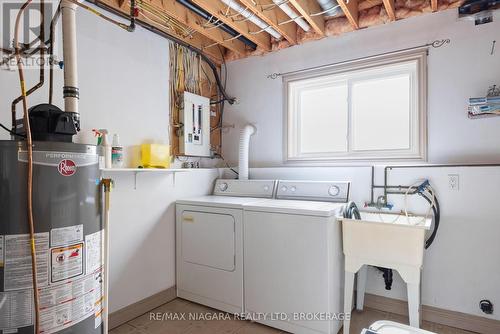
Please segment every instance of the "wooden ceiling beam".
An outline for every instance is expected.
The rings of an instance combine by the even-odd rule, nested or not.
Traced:
[[[139,22],[143,22],[154,27],[159,30],[178,39],[201,50],[218,65],[222,65],[223,59],[220,50],[216,47],[208,47],[214,44],[213,41],[200,34],[195,32],[192,36],[186,37],[169,30],[159,22],[153,20],[140,15],[137,20]],[[126,5],[119,6],[118,2],[114,0],[99,0],[104,4],[109,6],[126,15],[129,15],[129,7]]]
[[[392,22],[396,20],[395,7],[395,1],[393,0],[383,0],[384,6],[388,16]]]
[[[355,29],[359,29],[359,15],[358,4],[358,0],[339,0],[338,3],[342,9],[352,27]]]
[[[256,15],[260,18],[284,37],[289,43],[293,45],[297,43],[297,28],[296,24],[291,23],[289,24],[279,25],[279,22],[284,22],[290,19],[283,11],[278,9],[270,10],[264,10],[263,4],[260,0],[258,4],[252,0],[240,0],[240,2]],[[271,5],[272,3],[271,1],[265,5]]]
[[[431,0],[431,8],[433,12],[439,11],[438,10],[438,0]]]
[[[192,0],[192,2],[196,4],[212,15],[238,32],[256,44],[265,51],[271,51],[271,44],[270,35],[265,32],[253,33],[262,30],[248,20],[241,20],[241,18],[230,18],[226,16],[227,6],[219,0]]]
[[[324,23],[324,15],[311,16],[311,14],[318,13],[323,11],[316,0],[290,0],[290,3],[298,10],[300,14],[309,24],[315,32],[321,36],[325,36]]]
[[[230,35],[217,28],[213,29],[210,27],[204,25],[203,19],[180,4],[174,0],[144,0],[144,2],[148,2],[152,5],[163,10],[167,14],[186,26],[191,28],[215,42],[239,54],[244,55],[246,54],[246,47],[244,43],[234,38]]]

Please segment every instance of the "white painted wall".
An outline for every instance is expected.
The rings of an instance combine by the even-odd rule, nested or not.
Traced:
[[[500,136],[499,131],[500,117],[470,121],[467,117],[466,106],[469,97],[484,96],[489,86],[493,84],[500,85],[500,50],[498,46],[500,39],[500,11],[496,12],[496,22],[476,27],[472,21],[457,21],[456,9],[443,12],[416,17],[343,35],[289,48],[263,57],[252,57],[228,63],[228,92],[240,100],[239,104],[227,107],[225,115],[225,123],[240,125],[248,121],[256,124],[258,131],[251,141],[254,146],[250,156],[251,165],[257,167],[281,165],[283,160],[282,153],[282,83],[280,79],[274,80],[268,79],[267,75],[275,72],[280,73],[357,58],[424,44],[439,39],[450,38],[452,43],[439,49],[431,49],[428,59],[428,142],[429,161],[436,163],[440,162],[487,161],[500,161]],[[223,146],[226,160],[237,162],[238,130],[225,134]],[[490,55],[492,40],[497,40],[497,49],[494,55]]]
[[[282,116],[282,80],[269,80],[266,75],[275,72],[284,72],[386,52],[427,43],[437,39],[450,38],[452,43],[439,49],[431,49],[428,61],[429,92],[428,101],[429,163],[463,163],[500,162],[500,118],[469,120],[465,109],[468,97],[484,95],[489,85],[500,84],[500,49],[490,56],[492,40],[500,40],[500,15],[496,14],[495,23],[475,27],[471,21],[458,21],[455,9],[441,13],[431,14],[297,46],[262,57],[249,58],[229,63],[229,93],[240,100],[240,104],[227,108],[224,121],[239,128],[247,123],[256,124],[258,131],[251,139],[250,178],[333,180],[352,180],[352,198],[359,206],[370,199],[370,168],[359,165],[352,167],[295,167],[283,165]],[[422,178],[429,178],[439,197],[442,212],[441,225],[435,242],[425,254],[422,297],[423,304],[483,316],[478,307],[478,301],[486,297],[498,305],[500,301],[500,268],[495,261],[500,253],[497,237],[500,233],[498,197],[500,197],[500,167],[490,168],[449,168],[396,170],[390,173],[390,184],[410,184]],[[398,276],[391,291],[385,291],[382,276],[375,270],[371,270],[367,292],[402,299],[406,298],[406,289]],[[237,164],[238,131],[232,129],[224,137],[224,155],[232,164]],[[448,174],[460,174],[460,190],[452,193],[448,188]],[[427,210],[423,199],[410,199],[412,211],[423,213]],[[395,211],[403,208],[402,197],[392,196],[388,199],[396,205]],[[380,185],[383,181],[382,166],[376,168],[376,183]],[[489,317],[500,320],[500,311]]]
[[[128,33],[84,11],[79,11],[77,16],[79,72],[81,97],[80,106],[83,132],[96,128],[107,128],[113,133],[119,133],[123,145],[128,146],[146,142],[168,142],[169,74],[168,41],[139,27],[134,33]],[[178,175],[174,187],[171,176],[159,174],[138,176],[137,190],[134,190],[133,174],[111,175],[116,182],[111,201],[110,312],[115,311],[175,285],[175,234],[174,203],[177,198],[206,194],[211,191],[212,182],[218,174],[217,169],[203,169],[184,175]],[[17,72],[0,71],[0,121],[10,127],[10,103],[19,93]],[[62,71],[56,69],[55,86],[55,103],[62,108]],[[42,90],[29,98],[30,106],[47,101],[47,84]],[[31,86],[38,79],[38,71],[27,69],[27,85]],[[2,129],[0,139],[8,139],[8,135]],[[18,106],[19,117],[23,114]]]

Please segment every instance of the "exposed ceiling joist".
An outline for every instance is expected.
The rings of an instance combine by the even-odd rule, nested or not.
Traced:
[[[279,23],[287,21],[290,19],[283,11],[279,10],[269,10],[263,7],[263,5],[267,5],[272,6],[272,2],[264,3],[260,1],[257,3],[252,0],[240,0],[240,2],[256,15],[273,28],[285,38],[289,43],[293,44],[297,44],[297,29],[296,24],[292,22],[292,23],[280,25]]]
[[[438,0],[431,0],[431,8],[433,12],[434,12],[438,10]]]
[[[322,10],[320,6],[316,0],[290,0],[289,2],[298,10],[300,14],[311,26],[318,35],[323,36],[325,35],[324,22],[324,15],[310,15],[322,12]]]
[[[338,2],[352,27],[355,29],[359,29],[359,17],[358,0],[348,0],[347,3],[343,0],[339,0]]]
[[[141,15],[137,18],[139,22],[143,22],[154,27],[159,30],[171,35],[186,43],[204,51],[206,55],[210,57],[215,62],[220,65],[223,61],[220,51],[215,47],[207,47],[215,43],[211,40],[196,32],[190,36],[184,36],[168,29],[158,20],[148,16]],[[100,0],[100,2],[126,15],[130,15],[130,8],[126,0],[125,0],[120,7],[121,0]]]
[[[383,0],[384,6],[387,13],[391,21],[395,21],[396,20],[395,7],[395,1],[393,0]]]
[[[226,16],[227,9],[229,8],[219,0],[193,0],[192,2],[196,4],[212,15],[238,32],[256,44],[265,51],[270,51],[271,47],[270,35],[265,32],[258,32],[262,30],[247,20],[238,17],[232,18]]]
[[[241,41],[231,38],[233,37],[219,29],[215,29],[209,25],[201,18],[178,3],[174,0],[144,0],[144,2],[148,2],[157,7],[162,9],[166,14],[173,17],[182,23],[215,42],[239,54],[244,55],[246,52],[246,47]]]

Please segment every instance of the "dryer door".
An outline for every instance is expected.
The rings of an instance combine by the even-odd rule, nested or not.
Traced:
[[[242,234],[242,209],[236,209],[176,204],[176,253],[177,293],[179,297],[231,313],[243,313],[243,257]]]
[[[181,221],[181,226],[182,230],[181,234],[182,256],[183,261],[195,264],[228,271],[234,271],[235,267],[235,219],[231,214],[203,212],[186,210],[182,212]]]

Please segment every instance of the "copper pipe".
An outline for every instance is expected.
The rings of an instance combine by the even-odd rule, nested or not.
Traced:
[[[19,36],[19,31],[20,19],[24,11],[33,0],[27,0],[25,4],[20,9],[16,18],[14,34],[14,46],[19,76],[24,114],[24,123],[26,131],[26,143],[28,154],[27,192],[27,215],[29,227],[32,273],[32,279],[34,295],[35,317],[35,333],[39,334],[40,332],[39,324],[40,320],[39,311],[39,296],[37,278],[36,250],[35,233],[33,213],[33,147],[27,101],[27,96],[25,86],[25,81],[18,38]]]
[[[40,69],[39,82],[34,86],[27,91],[26,94],[28,96],[43,86],[45,79],[45,58],[44,60],[45,52],[45,0],[40,0],[40,14],[41,18],[40,22],[40,32],[39,36],[36,40],[40,40],[40,45],[37,51],[39,51],[41,60]],[[11,108],[11,113],[12,131],[16,132],[16,116],[17,112],[16,108],[17,104],[23,100],[23,96],[21,95],[12,101]],[[17,60],[17,54],[16,57]]]

